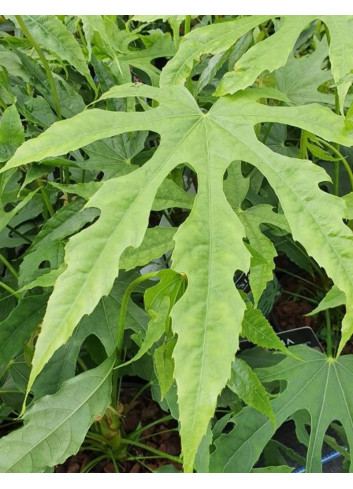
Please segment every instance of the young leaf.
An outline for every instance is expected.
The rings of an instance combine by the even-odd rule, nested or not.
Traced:
[[[161,395],[162,401],[171,387],[173,383],[174,379],[174,361],[172,357],[176,341],[176,337],[168,340],[158,347],[154,352],[153,356],[155,372],[159,383]]]
[[[345,300],[345,295],[337,286],[333,285],[331,289],[327,293],[326,295],[321,301],[316,308],[305,316],[312,316],[322,311],[332,308],[338,307],[345,304],[346,298]]]
[[[170,300],[168,296],[164,296],[162,301],[160,301],[158,309],[156,311],[152,310],[149,311],[149,315],[152,317],[148,324],[146,334],[141,345],[139,350],[133,358],[126,362],[120,365],[119,367],[124,367],[140,359],[145,353],[149,351],[154,344],[160,339],[165,332],[166,326],[166,321],[168,320],[170,308]]]
[[[17,147],[21,145],[24,141],[24,129],[21,122],[18,112],[15,105],[10,106],[3,113],[1,120],[0,129],[0,144],[8,144]]]
[[[350,451],[353,446],[353,396],[351,386],[351,374],[353,366],[353,355],[346,355],[336,360],[327,357],[321,353],[304,345],[298,345],[290,349],[304,361],[299,362],[287,356],[281,363],[271,367],[255,370],[262,382],[286,381],[286,385],[283,391],[271,403],[278,427],[287,420],[289,416],[300,410],[309,411],[311,424],[310,438],[306,462],[306,472],[322,472],[321,460],[322,446],[327,429],[332,421],[337,420],[342,424],[347,435]],[[249,472],[257,460],[265,446],[273,435],[275,430],[270,420],[252,408],[246,407],[234,419],[236,426],[229,434],[221,435],[215,442],[216,449],[211,456],[210,468],[211,472]],[[352,471],[352,463],[349,470]]]
[[[170,35],[161,31],[149,32],[149,35],[140,35],[143,25],[131,32],[127,30],[119,30],[117,24],[111,21],[108,16],[91,15],[87,16],[81,16],[89,47],[91,49],[91,42],[97,34],[100,39],[101,50],[113,61],[110,67],[112,71],[114,71],[118,82],[125,83],[131,80],[131,67],[136,68],[147,74],[153,85],[158,85],[159,75],[159,70],[151,63],[155,58],[172,57],[175,52],[175,47]],[[145,45],[145,48],[135,49],[131,47],[132,43],[139,41],[141,45]]]
[[[0,206],[0,231],[2,231],[11,221],[31,200],[35,195],[38,192],[39,188],[37,188],[37,189],[29,193],[11,210],[7,212],[5,212]],[[0,204],[1,202],[1,196],[0,198]]]
[[[247,309],[245,312],[242,327],[242,335],[246,337],[250,342],[263,348],[268,348],[278,350],[288,355],[291,355],[291,353],[275,333],[272,327],[266,319],[258,309]]]
[[[82,98],[63,78],[58,75],[54,75],[54,81],[61,109],[62,115],[65,117],[71,117],[84,109],[85,105]],[[55,111],[55,101],[47,79],[45,71],[39,63],[35,61],[24,53],[18,51],[18,55],[31,80],[36,89],[45,99]]]
[[[279,214],[274,212],[271,206],[264,204],[259,204],[239,213],[239,217],[244,226],[246,234],[249,240],[250,247],[256,252],[252,254],[250,265],[250,276],[249,281],[254,300],[254,305],[256,307],[267,284],[273,277],[273,271],[275,266],[274,259],[277,255],[276,249],[270,239],[264,235],[260,227],[265,223],[274,225],[283,229],[289,231],[289,227],[284,214]]]
[[[0,123],[0,162],[7,161],[14,153],[17,147],[21,145],[24,141],[24,129],[21,122],[20,117],[17,110],[15,105],[12,105],[4,110]]]
[[[18,292],[19,293],[38,287],[46,288],[54,285],[59,275],[64,271],[66,267],[63,262],[57,269],[53,269],[42,275],[41,275],[29,283],[19,289]]]
[[[232,366],[232,370],[231,377],[227,384],[227,386],[241,398],[247,405],[251,406],[261,413],[268,417],[272,422],[275,427],[276,425],[276,419],[273,412],[267,392],[256,375],[246,362],[237,357]]]
[[[75,454],[79,449],[90,426],[98,415],[103,415],[110,401],[111,389],[111,373],[114,361],[114,357],[110,357],[99,367],[83,373],[72,379],[68,380],[57,394],[43,397],[28,410],[23,417],[24,427],[14,431],[0,440],[0,472],[24,473],[33,472],[42,472],[47,468],[62,463],[71,455]]]
[[[134,357],[120,366],[123,367],[139,359],[162,337],[164,333],[168,333],[170,318],[170,311],[179,296],[181,288],[184,282],[183,277],[170,269],[166,269],[159,272],[159,283],[156,285],[147,289],[144,295],[145,308],[151,318],[147,326],[146,333],[139,350]]]

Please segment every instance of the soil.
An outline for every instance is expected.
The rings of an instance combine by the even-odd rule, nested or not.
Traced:
[[[283,331],[306,326],[310,327],[317,333],[319,329],[320,325],[316,317],[306,316],[305,315],[312,311],[316,306],[307,300],[292,296],[291,293],[297,293],[299,288],[298,279],[289,277],[285,283],[285,293],[283,290],[281,295],[274,305],[270,320],[277,331]]]

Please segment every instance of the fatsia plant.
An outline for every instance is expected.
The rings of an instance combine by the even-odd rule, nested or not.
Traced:
[[[98,221],[71,239],[66,249],[65,261],[67,268],[57,281],[49,302],[33,360],[28,389],[55,351],[68,340],[82,316],[89,314],[102,296],[108,294],[118,273],[120,256],[127,247],[141,245],[145,234],[150,210],[158,188],[174,167],[181,163],[188,163],[198,175],[198,191],[190,216],[174,235],[173,269],[188,276],[188,289],[172,311],[173,329],[178,336],[174,356],[185,470],[191,470],[198,446],[214,411],[217,397],[229,377],[231,364],[237,347],[245,305],[233,285],[234,270],[248,271],[250,255],[243,241],[245,234],[241,223],[228,204],[223,191],[223,175],[232,161],[238,159],[251,163],[263,173],[277,193],[293,235],[326,270],[340,289],[352,298],[353,257],[351,232],[342,222],[344,206],[341,200],[320,190],[317,184],[327,178],[325,173],[308,161],[292,159],[272,152],[255,138],[254,125],[262,122],[273,121],[292,125],[347,146],[352,144],[353,138],[345,128],[343,119],[322,106],[286,107],[265,106],[256,100],[265,97],[281,97],[276,92],[253,89],[219,100],[208,113],[202,112],[188,91],[183,86],[157,89],[138,85],[115,87],[102,98],[132,96],[152,98],[158,101],[159,107],[141,113],[107,112],[97,109],[88,110],[71,119],[54,125],[39,137],[24,144],[2,171],[35,161],[63,154],[99,139],[134,130],[153,130],[161,135],[160,146],[149,162],[128,175],[105,182],[85,206],[101,210]],[[343,329],[340,351],[352,333],[351,323],[352,309],[347,304],[347,314]]]
[[[353,333],[353,234],[343,221],[347,214],[345,201],[322,190],[319,185],[329,178],[322,169],[308,160],[295,158],[272,151],[258,136],[262,124],[285,124],[345,147],[353,145],[353,135],[345,117],[305,98],[303,106],[275,88],[252,86],[267,71],[271,72],[285,65],[301,32],[314,22],[323,22],[329,44],[321,44],[317,58],[322,58],[325,48],[330,57],[332,75],[337,88],[337,112],[344,112],[345,98],[350,86],[349,73],[353,66],[348,32],[351,18],[296,16],[273,19],[275,32],[236,55],[235,69],[223,76],[214,94],[219,100],[208,94],[204,105],[198,96],[203,85],[192,79],[194,63],[206,54],[225,56],[212,60],[213,67],[221,68],[228,55],[226,51],[251,30],[270,21],[271,16],[251,16],[195,29],[183,39],[178,50],[162,71],[158,88],[158,71],[150,66],[157,50],[146,47],[145,61],[127,47],[129,40],[141,39],[139,28],[130,36],[117,30],[110,19],[82,18],[88,42],[88,51],[119,68],[119,57],[123,67],[123,82],[129,78],[130,65],[148,73],[153,86],[131,83],[111,87],[96,103],[117,110],[88,107],[73,117],[53,124],[39,136],[24,143],[0,170],[4,187],[19,169],[32,162],[37,171],[61,155],[75,155],[81,147],[90,159],[74,161],[73,168],[99,169],[97,158],[102,150],[105,156],[125,145],[127,139],[114,140],[110,138],[137,132],[136,144],[118,159],[124,166],[143,147],[148,130],[153,134],[155,145],[140,165],[131,165],[119,173],[106,173],[102,181],[69,185],[47,182],[52,187],[87,200],[86,205],[77,197],[49,220],[27,251],[20,269],[21,289],[54,285],[37,339],[27,391],[31,392],[50,362],[78,331],[79,325],[110,293],[121,270],[143,265],[174,248],[170,259],[173,272],[188,281],[186,289],[179,301],[164,298],[149,325],[140,350],[132,360],[138,358],[159,340],[171,317],[172,341],[154,349],[154,359],[163,397],[175,379],[176,383],[184,470],[192,472],[200,445],[205,453],[205,439],[211,442],[209,424],[215,410],[218,396],[227,384],[247,403],[268,416],[260,415],[269,436],[293,412],[289,409],[279,416],[276,410],[280,400],[287,399],[287,391],[270,406],[264,389],[245,364],[234,359],[242,332],[260,345],[277,347],[259,311],[248,309],[243,295],[234,288],[233,276],[236,271],[249,272],[255,307],[272,275],[276,250],[262,230],[263,223],[273,225],[292,235],[326,272],[347,304],[337,356]],[[241,207],[249,188],[249,179],[243,176],[240,162],[245,162],[266,179],[279,200],[279,212],[265,203],[245,209]],[[175,206],[192,210],[178,229],[149,229],[150,212]],[[37,421],[36,413],[43,406],[46,411],[69,392],[76,381],[68,380],[61,391],[45,401],[39,400],[26,415],[28,421],[20,433],[27,433]],[[182,166],[195,172],[196,197],[186,194],[170,177]],[[287,359],[288,365],[309,377],[306,354],[300,351]],[[41,18],[29,17],[28,29],[43,40],[43,26],[51,19]],[[228,451],[226,442],[210,459],[213,470],[224,470],[217,458]],[[4,215],[4,226],[28,202],[24,200]],[[172,55],[174,49],[168,36],[163,37],[164,54]],[[103,398],[98,404],[93,394],[92,409],[100,413],[108,403]],[[41,253],[54,269],[44,274],[40,261]],[[118,355],[114,370],[119,372],[122,328],[120,324]],[[210,81],[219,71],[211,66],[204,77]],[[96,59],[102,81],[108,69]],[[322,360],[319,366],[336,366],[336,359]],[[103,376],[109,379],[112,365],[107,361]],[[92,418],[87,415],[81,425],[87,430]],[[66,245],[63,265],[63,240],[74,233]],[[333,385],[327,405],[332,410]],[[16,147],[24,140],[22,135],[13,141]],[[62,423],[58,428],[51,426],[54,434],[65,427]],[[109,31],[114,33],[114,42],[109,44]],[[309,451],[317,457],[318,444]],[[74,451],[82,437],[78,439],[69,450]],[[342,58],[342,47],[351,54]],[[294,385],[303,374],[294,374]],[[22,61],[30,66],[31,62],[22,55]],[[75,361],[80,346],[75,343]],[[304,400],[310,412],[315,409]],[[280,73],[275,78],[280,88]],[[317,470],[317,461],[309,466]],[[328,78],[319,76],[316,83]],[[126,100],[126,104],[110,104]],[[321,436],[325,426],[319,426]],[[54,463],[61,460],[59,453]],[[88,76],[86,68],[81,73]]]

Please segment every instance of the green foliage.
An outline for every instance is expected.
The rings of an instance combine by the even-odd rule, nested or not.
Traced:
[[[0,468],[1,472],[42,472],[48,467],[64,462],[68,456],[78,451],[89,427],[97,416],[103,414],[110,401],[111,382],[110,377],[113,364],[113,358],[109,358],[99,367],[67,381],[59,393],[41,398],[24,416],[24,426],[5,437],[0,442],[1,464]]]
[[[306,463],[309,471],[319,471],[322,440],[331,421],[341,421],[350,447],[353,443],[352,412],[348,381],[353,368],[351,357],[339,357],[353,333],[352,145],[351,116],[353,53],[350,16],[33,16],[0,18],[0,367],[1,420],[18,414],[22,402],[24,426],[0,440],[1,470],[6,471],[44,471],[78,451],[96,415],[101,415],[101,423],[87,437],[103,436],[105,451],[114,462],[128,456],[119,401],[121,377],[138,374],[151,385],[156,400],[178,420],[184,471],[291,472],[286,458],[265,455],[276,428],[301,409],[309,412],[311,429]],[[311,314],[345,305],[343,324],[326,324],[327,357],[302,346],[287,350],[260,309],[273,282],[277,256],[284,255],[311,274],[324,298]],[[247,363],[236,356],[240,335],[262,348],[277,350],[277,354],[256,353],[256,361]],[[249,273],[250,293],[236,289],[233,278]],[[343,191],[341,166],[352,188]],[[218,406],[229,411],[221,420],[214,417]],[[332,165],[333,185],[323,167]],[[263,452],[265,467],[253,467]],[[222,433],[229,421],[236,425],[230,433]],[[138,433],[128,439],[139,444]],[[332,338],[336,357],[330,355]]]
[[[339,421],[346,432],[349,446],[351,447],[353,430],[352,419],[353,400],[350,385],[350,380],[352,365],[352,356],[341,357],[337,360],[327,357],[321,353],[301,345],[292,348],[293,352],[302,359],[302,362],[288,357],[273,366],[255,370],[262,382],[285,381],[285,385],[278,396],[270,403],[276,418],[277,426],[281,425],[289,416],[301,410],[305,410],[309,412],[311,429],[306,464],[306,472],[321,472],[321,456],[322,446],[325,434],[331,422],[335,420]],[[221,435],[215,442],[216,449],[211,456],[210,466],[212,472],[245,472],[249,471],[260,455],[262,450],[271,438],[275,430],[268,418],[260,414],[251,407],[247,407],[234,418],[235,427],[227,434]]]

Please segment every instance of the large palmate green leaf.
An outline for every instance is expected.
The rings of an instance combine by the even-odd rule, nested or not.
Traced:
[[[144,144],[147,134],[142,131],[134,135],[125,134],[93,143],[84,148],[85,152],[89,155],[89,159],[78,163],[80,167],[89,170],[104,171],[104,179],[122,175],[131,171],[136,168],[131,166],[131,159],[144,148]]]
[[[149,161],[129,174],[103,182],[85,206],[100,208],[100,217],[93,225],[71,238],[66,248],[65,261],[68,267],[58,278],[46,312],[41,333],[38,339],[29,386],[55,351],[67,341],[82,316],[91,312],[102,296],[108,294],[118,273],[120,257],[126,248],[139,246],[143,240],[156,193],[171,170],[181,163],[190,163],[198,176],[198,190],[190,215],[174,235],[175,247],[172,257],[174,271],[186,274],[188,281],[187,291],[172,310],[173,330],[179,336],[174,355],[185,469],[192,470],[195,454],[216,406],[217,397],[229,378],[231,365],[237,347],[245,305],[233,284],[234,270],[248,271],[250,255],[243,241],[245,233],[242,223],[230,206],[223,191],[223,176],[232,161],[243,160],[257,167],[266,178],[277,194],[294,239],[298,240],[326,271],[347,297],[347,313],[342,332],[341,350],[352,332],[353,264],[353,234],[342,222],[345,210],[343,201],[320,190],[318,184],[328,178],[324,171],[307,160],[300,160],[274,153],[256,138],[254,125],[264,122],[276,122],[299,127],[347,147],[353,143],[353,135],[346,130],[343,117],[333,114],[330,110],[315,104],[298,107],[267,106],[258,102],[258,98],[278,96],[276,92],[263,90],[249,90],[218,101],[207,114],[202,112],[188,91],[182,86],[158,89],[141,85],[126,85],[111,89],[104,97],[143,97],[157,99],[159,106],[143,112],[110,112],[97,109],[88,110],[68,120],[55,124],[39,137],[24,144],[1,171],[51,156],[57,156],[102,139],[126,132],[148,129],[161,134],[161,143]]]
[[[290,416],[300,410],[306,410],[309,414],[311,428],[306,463],[306,472],[322,472],[321,457],[323,440],[331,421],[340,421],[346,433],[350,450],[352,450],[353,440],[353,398],[351,384],[353,361],[353,355],[343,356],[336,360],[328,357],[317,351],[306,346],[300,345],[290,349],[303,360],[299,361],[289,357],[271,367],[256,369],[257,374],[262,382],[286,381],[284,389],[271,403],[278,427]],[[250,407],[246,407],[233,419],[237,426],[227,434],[220,436],[215,442],[215,452],[211,455],[210,466],[212,472],[249,472],[259,457],[263,449],[274,434],[275,429],[270,420]],[[351,472],[353,467],[351,463]]]
[[[63,462],[71,455],[78,451],[90,426],[97,415],[103,415],[110,402],[111,388],[111,374],[114,358],[109,358],[103,364],[96,368],[67,381],[60,391],[56,394],[43,397],[28,410],[24,416],[24,426],[1,439],[0,444],[0,472],[26,473],[31,472],[42,472],[47,468]]]

